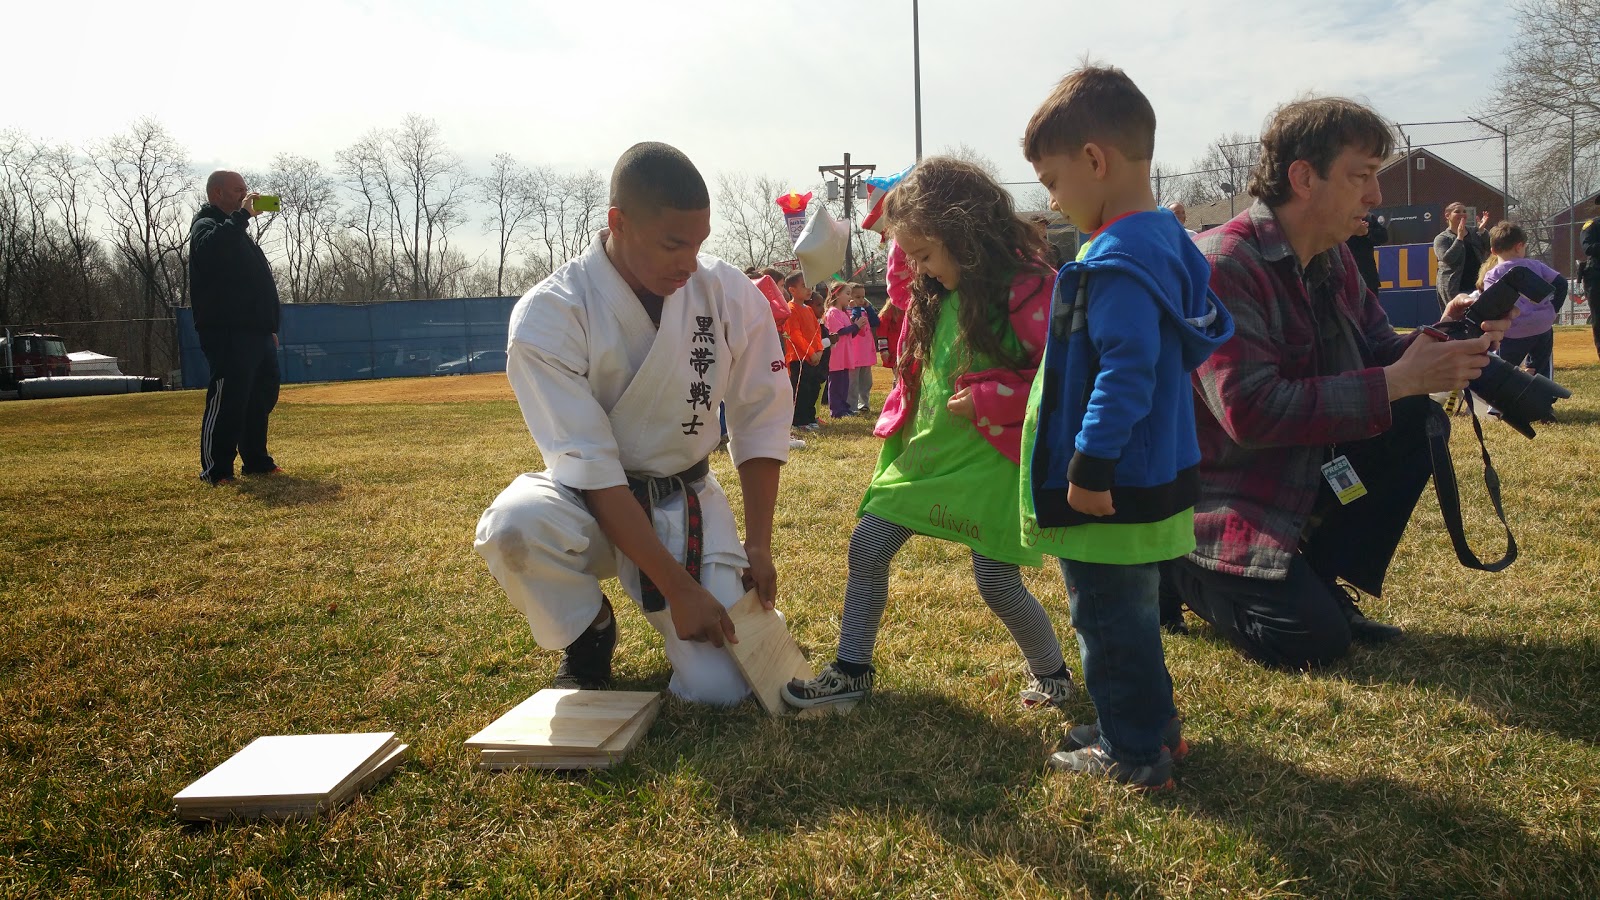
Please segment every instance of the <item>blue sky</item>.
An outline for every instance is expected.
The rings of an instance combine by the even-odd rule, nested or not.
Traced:
[[[266,4],[11,1],[0,76],[8,86],[0,127],[78,144],[119,130],[141,115],[157,116],[189,150],[196,166],[267,170],[275,153],[294,152],[333,164],[334,154],[372,128],[393,125],[412,111],[438,120],[451,147],[475,166],[504,150],[529,163],[608,170],[618,153],[636,140],[664,140],[682,147],[708,175],[741,170],[806,185],[844,152],[895,171],[913,160],[911,0],[561,2],[287,0]],[[1398,122],[1461,118],[1488,98],[1512,29],[1503,5],[1474,2],[1114,2],[922,0],[922,90],[925,151],[965,142],[996,161],[1007,180],[1033,177],[1017,146],[1026,119],[1052,84],[1085,54],[1126,68],[1150,97],[1160,119],[1156,157],[1182,168],[1222,132],[1255,133],[1273,105],[1307,91],[1362,96]],[[1472,169],[1498,168],[1498,144],[1440,150]],[[1417,140],[1467,137],[1471,129],[1416,129]]]

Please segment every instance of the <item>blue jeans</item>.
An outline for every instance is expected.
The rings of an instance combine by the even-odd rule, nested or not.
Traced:
[[[1162,748],[1162,730],[1176,714],[1171,677],[1165,663],[1160,627],[1159,598],[1160,575],[1159,564],[1117,565],[1088,563],[1062,559],[1061,567],[1068,593],[1072,622],[1078,637],[1085,686],[1096,708],[1103,749],[1118,761],[1133,766],[1155,762]]]
[[[1501,358],[1512,365],[1520,367],[1525,359],[1531,359],[1535,372],[1548,378],[1553,378],[1553,331],[1547,331],[1543,333],[1519,338],[1507,338],[1502,341],[1498,353]]]

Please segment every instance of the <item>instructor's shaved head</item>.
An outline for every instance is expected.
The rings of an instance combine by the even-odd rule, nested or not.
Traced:
[[[710,203],[707,186],[695,166],[682,152],[667,144],[656,142],[643,142],[630,147],[616,163],[610,183],[610,205],[634,216],[650,216],[664,209],[687,211],[709,209]]]

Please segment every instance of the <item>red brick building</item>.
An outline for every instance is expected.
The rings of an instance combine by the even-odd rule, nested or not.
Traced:
[[[1437,204],[1442,208],[1457,200],[1477,211],[1488,210],[1492,224],[1507,218],[1504,196],[1499,188],[1465,171],[1429,150],[1420,148],[1411,150],[1409,156],[1403,151],[1390,158],[1380,170],[1378,178],[1383,195],[1382,207]]]
[[[1391,157],[1379,171],[1379,181],[1383,196],[1381,207],[1438,205],[1441,210],[1450,203],[1459,201],[1477,211],[1488,210],[1493,223],[1506,218],[1504,198],[1499,188],[1469,173],[1429,150],[1418,148],[1411,151],[1408,158],[1404,150]],[[1202,231],[1221,224],[1253,203],[1253,198],[1242,192],[1231,201],[1227,198],[1187,207],[1189,227]]]

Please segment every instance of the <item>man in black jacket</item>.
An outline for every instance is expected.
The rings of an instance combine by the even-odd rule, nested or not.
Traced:
[[[1585,226],[1582,232],[1582,245],[1586,258],[1582,270],[1582,280],[1589,309],[1589,319],[1597,354],[1600,355],[1600,316],[1595,313],[1595,303],[1600,300],[1600,217],[1596,217]]]
[[[281,473],[267,449],[268,416],[278,400],[280,379],[277,359],[279,300],[270,265],[248,231],[257,193],[250,192],[241,174],[217,170],[206,181],[207,200],[192,221],[190,237],[190,287],[195,326],[210,372],[201,436],[201,479],[212,485],[233,483],[235,455],[240,456],[244,475]]]

